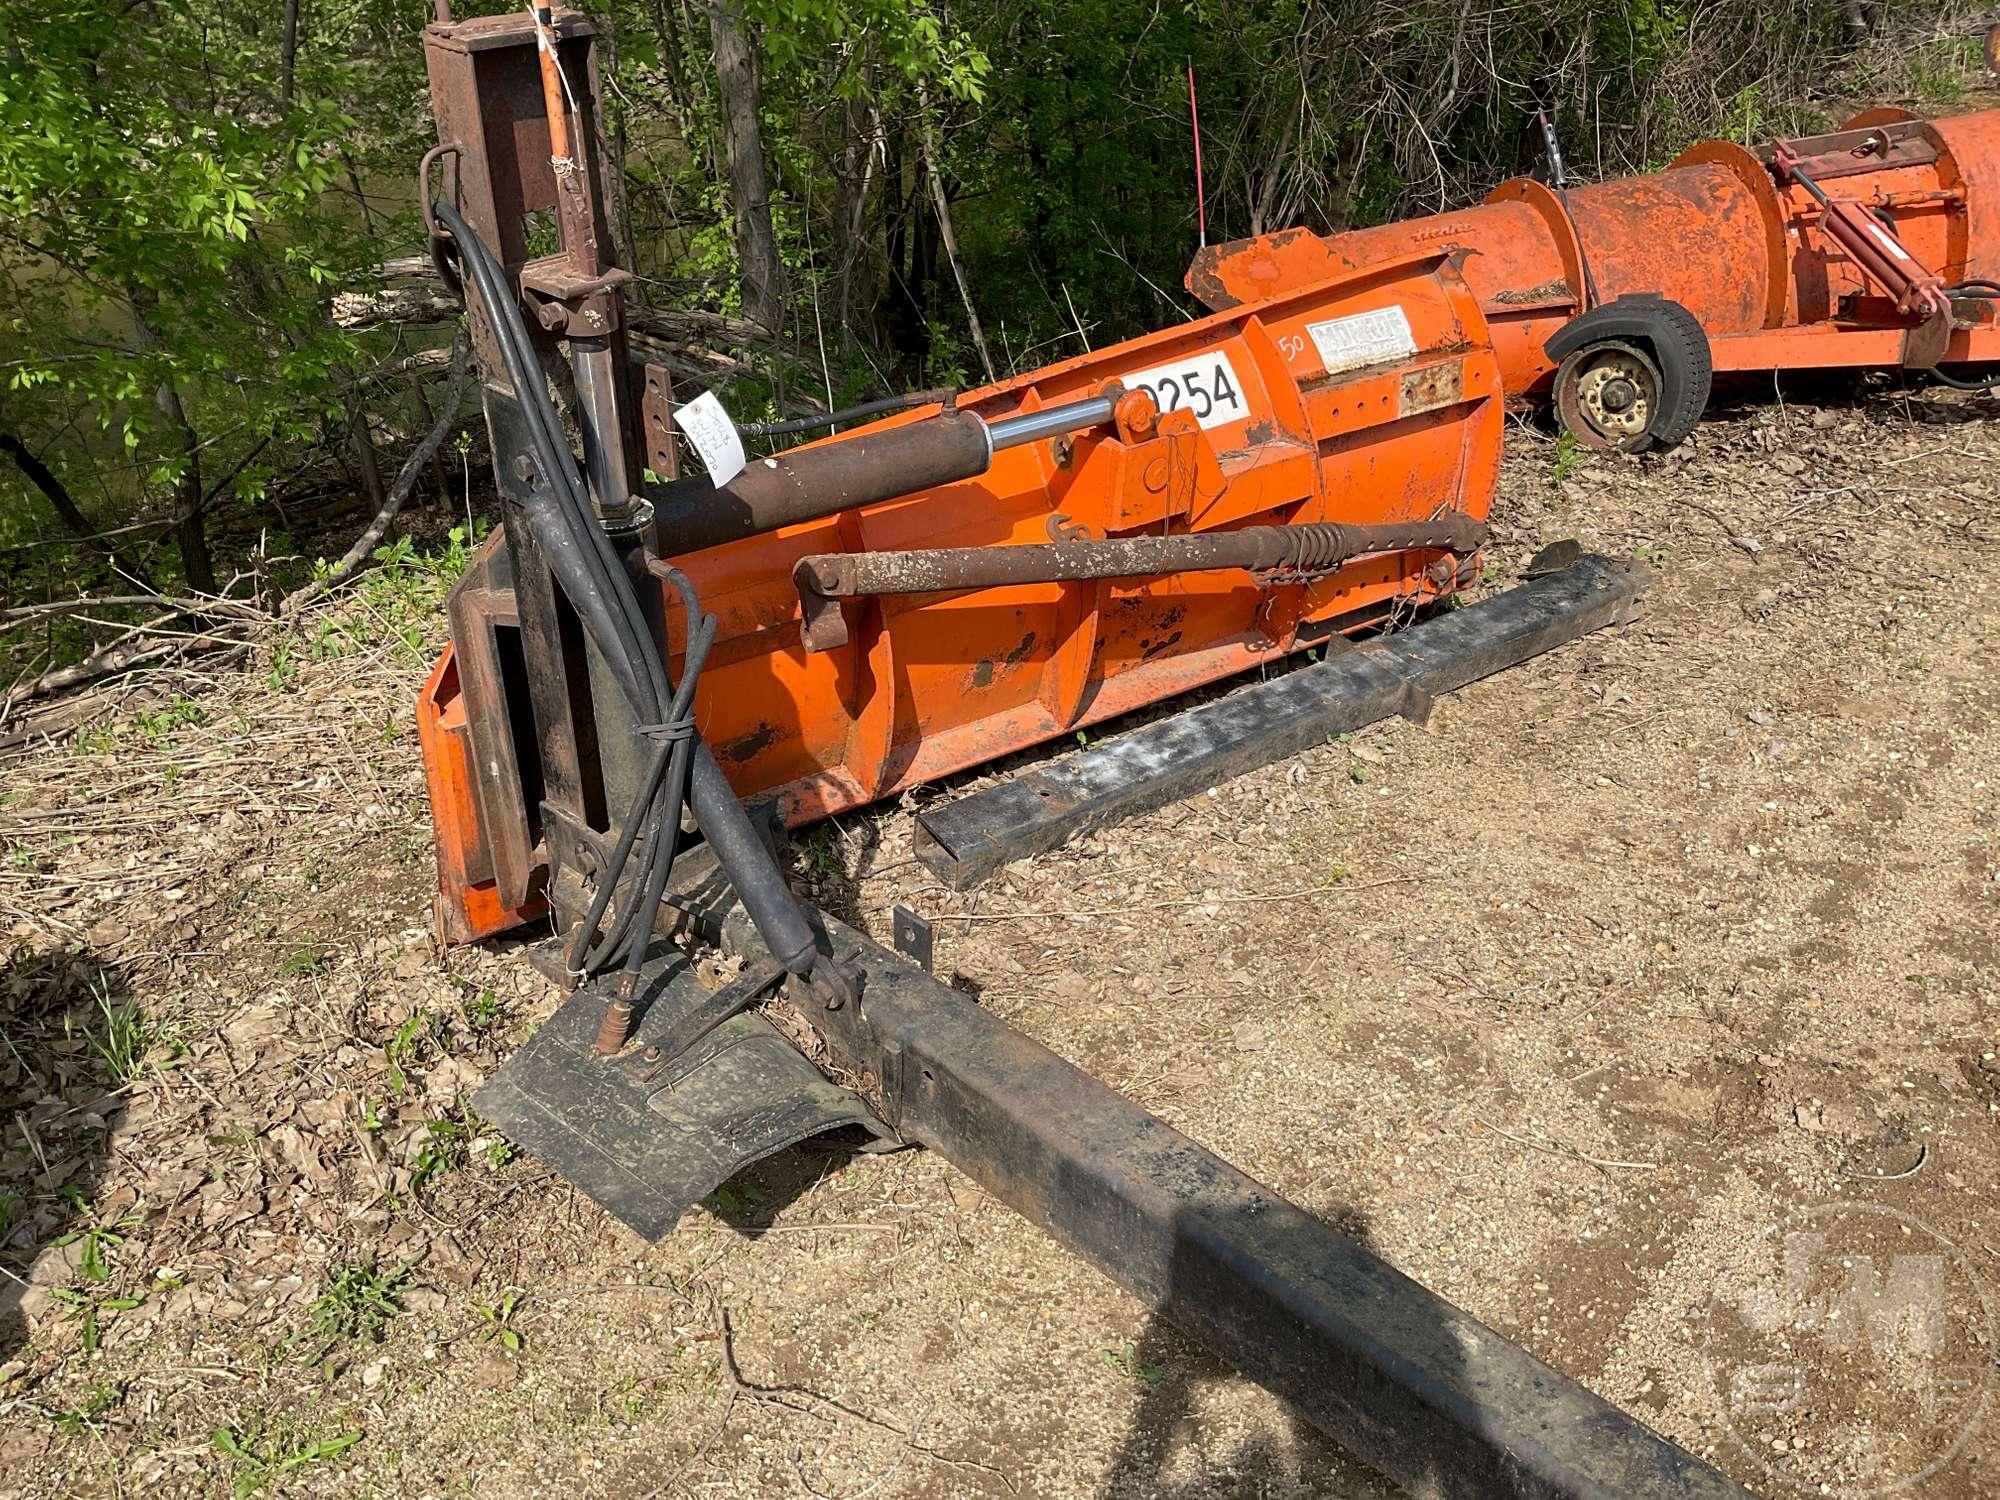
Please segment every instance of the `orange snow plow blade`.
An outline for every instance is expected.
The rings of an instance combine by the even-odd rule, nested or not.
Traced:
[[[1494,492],[1503,424],[1501,379],[1476,298],[1446,257],[1420,253],[1329,278],[1280,297],[1116,346],[960,398],[956,408],[994,422],[1122,389],[1116,422],[1001,450],[978,475],[690,552],[677,547],[673,517],[662,516],[660,553],[685,572],[721,625],[695,700],[700,729],[739,798],[774,802],[786,824],[805,823],[1140,708],[1452,591],[1472,572],[1471,550],[1415,549],[1362,555],[1321,573],[1296,568],[1276,579],[1235,568],[844,598],[842,646],[808,650],[794,570],[804,558],[942,548],[1043,547],[1060,540],[1215,534],[1256,527],[1484,519]],[[538,911],[543,862],[531,822],[534,733],[524,709],[514,601],[498,536],[490,540],[452,597],[452,649],[426,683],[419,706],[440,844],[442,929],[461,941],[501,930]],[[941,419],[934,406],[798,450],[806,453]],[[668,657],[679,674],[683,622],[668,609]]]

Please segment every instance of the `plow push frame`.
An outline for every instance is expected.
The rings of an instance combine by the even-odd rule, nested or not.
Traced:
[[[534,961],[573,993],[476,1097],[481,1114],[651,1239],[736,1171],[814,1134],[847,1129],[870,1151],[927,1145],[1416,1495],[1708,1497],[1745,1493],[1711,1468],[930,976],[925,967],[795,900],[771,844],[793,826],[1317,647],[1326,657],[921,816],[918,856],[951,885],[1391,713],[1422,719],[1434,697],[1631,615],[1644,571],[1577,553],[1539,559],[1519,588],[1356,646],[1348,636],[1447,600],[1477,575],[1507,402],[1533,317],[1483,293],[1466,246],[1415,245],[1306,276],[1202,320],[754,462],[720,482],[641,483],[676,466],[667,374],[629,360],[606,207],[593,28],[580,14],[548,10],[455,23],[442,7],[424,36],[441,142],[420,168],[434,255],[468,304],[504,519],[450,599],[453,645],[427,681],[418,713],[440,847],[440,931],[461,941],[554,917]],[[1907,364],[1984,352],[1992,297],[1953,300],[1941,279],[1911,277],[1894,309],[1866,308]],[[711,993],[673,940],[687,931],[743,957],[742,975]],[[1903,166],[1944,160],[1911,130],[1863,142]],[[1772,158],[1810,198],[1821,154]],[[546,213],[562,248],[531,257],[531,221]],[[1560,325],[1616,310],[1629,297],[1561,310]],[[1611,370],[1591,386],[1607,411],[1621,399]],[[1850,237],[1869,224],[1815,198]],[[684,804],[704,843],[681,849]]]

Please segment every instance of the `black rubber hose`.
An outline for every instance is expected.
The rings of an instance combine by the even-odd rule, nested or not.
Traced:
[[[624,568],[591,513],[574,455],[559,434],[556,415],[520,312],[490,251],[451,205],[440,200],[435,205],[484,304],[527,423],[539,475],[525,511],[552,568],[642,723],[669,723],[662,710],[676,698]],[[815,958],[812,930],[705,743],[689,737],[687,793],[699,823],[756,927],[773,953],[792,973],[810,974]],[[642,863],[645,890],[664,883],[659,853],[678,842],[678,800],[650,820]],[[653,795],[633,808],[628,824],[644,824],[660,789],[650,767],[640,790]],[[618,870],[600,872],[601,894],[616,885]],[[621,935],[644,907],[633,906],[617,925]],[[651,928],[648,921],[637,930],[640,956]],[[621,840],[628,860],[636,836]],[[661,779],[674,780],[670,759]]]
[[[1945,373],[1942,369],[1934,367],[1927,372],[1937,381],[1950,388],[1972,392],[1989,392],[2000,387],[2000,371],[1989,376],[1972,379],[1963,379]]]
[[[1979,300],[2000,301],[2000,283],[1986,279],[1969,279],[1946,288],[1946,297],[1961,300]],[[1969,380],[1947,374],[1934,366],[1928,373],[1939,383],[1954,389],[1973,392],[1990,392],[2000,387],[2000,371],[1988,376]]]

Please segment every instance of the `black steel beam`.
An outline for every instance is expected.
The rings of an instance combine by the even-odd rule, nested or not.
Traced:
[[[1005,864],[1059,846],[1082,832],[1136,816],[1346,732],[1395,715],[1424,718],[1432,698],[1519,663],[1628,616],[1651,574],[1632,564],[1587,554],[1571,566],[1313,665],[1241,689],[920,814],[913,838],[918,859],[950,888],[966,889]]]
[[[1291,1401],[1311,1423],[1415,1494],[1497,1500],[1501,1497],[1740,1497],[1747,1491],[1407,1277],[1355,1239],[1312,1216],[951,989],[850,929],[815,912],[827,948],[858,964],[866,976],[860,1004],[811,1017],[845,1064],[880,1081],[884,1117],[907,1139],[923,1142],[1239,1369]],[[681,886],[674,903],[694,912],[699,927],[749,958],[763,950],[722,883],[712,875]]]

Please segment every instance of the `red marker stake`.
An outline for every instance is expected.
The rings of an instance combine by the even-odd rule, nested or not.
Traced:
[[[1187,66],[1188,86],[1197,194],[1198,222],[1201,247],[1206,248],[1205,194],[1203,184],[1202,154],[1196,93],[1195,73],[1190,59]]]

